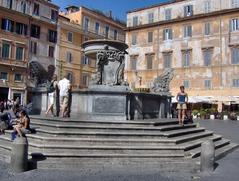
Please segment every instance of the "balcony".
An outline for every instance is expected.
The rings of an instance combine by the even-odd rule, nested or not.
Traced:
[[[27,68],[27,61],[25,60],[21,61],[12,59],[6,59],[0,58],[0,65],[11,66],[12,67]]]

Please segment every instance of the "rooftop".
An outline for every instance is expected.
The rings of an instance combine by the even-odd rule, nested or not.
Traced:
[[[165,2],[163,2],[149,6],[144,7],[131,10],[130,10],[126,13],[131,13],[140,11],[153,8],[162,6],[175,3],[183,1],[186,1],[184,0],[169,0]]]

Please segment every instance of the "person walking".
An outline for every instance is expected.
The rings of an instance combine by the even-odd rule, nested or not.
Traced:
[[[54,117],[57,116],[59,116],[59,112],[57,106],[57,98],[58,100],[57,96],[59,95],[58,91],[59,92],[57,80],[57,76],[58,75],[54,74],[52,80],[48,89],[48,93],[49,101],[50,102],[49,107],[45,114],[47,116],[49,113],[50,111]],[[54,105],[56,105],[56,114],[54,114]]]
[[[180,91],[177,95],[177,99],[176,97],[178,104],[177,103],[178,116],[179,124],[182,125],[184,125],[184,120],[186,115],[187,105],[188,99],[188,95],[185,91],[185,87],[184,86],[180,86]]]
[[[69,94],[71,89],[71,85],[69,80],[67,79],[67,75],[65,75],[63,79],[59,81],[58,85],[60,92],[60,101],[62,113],[62,117],[64,117],[64,118],[68,116],[67,114],[69,105]]]

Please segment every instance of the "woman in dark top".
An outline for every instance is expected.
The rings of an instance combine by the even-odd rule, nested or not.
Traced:
[[[26,134],[30,133],[30,119],[27,114],[25,110],[21,110],[23,111],[20,111],[19,115],[20,117],[17,121],[17,125],[13,126],[14,130],[17,132],[20,137],[22,137]]]
[[[187,105],[188,99],[188,95],[185,91],[185,90],[184,86],[180,86],[180,91],[177,95],[177,99],[178,103],[177,108],[178,112],[178,116],[179,124],[182,125],[184,124],[185,114],[186,116]]]

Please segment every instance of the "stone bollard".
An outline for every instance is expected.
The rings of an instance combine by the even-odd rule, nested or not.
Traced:
[[[207,174],[209,174],[214,171],[215,154],[215,148],[214,144],[212,140],[208,140],[210,141],[207,141],[203,143],[202,142],[201,150],[202,148],[201,153],[201,172]]]
[[[14,172],[19,173],[27,171],[28,167],[28,142],[26,137],[17,137],[13,143],[12,145],[11,160],[11,168],[12,168]]]

